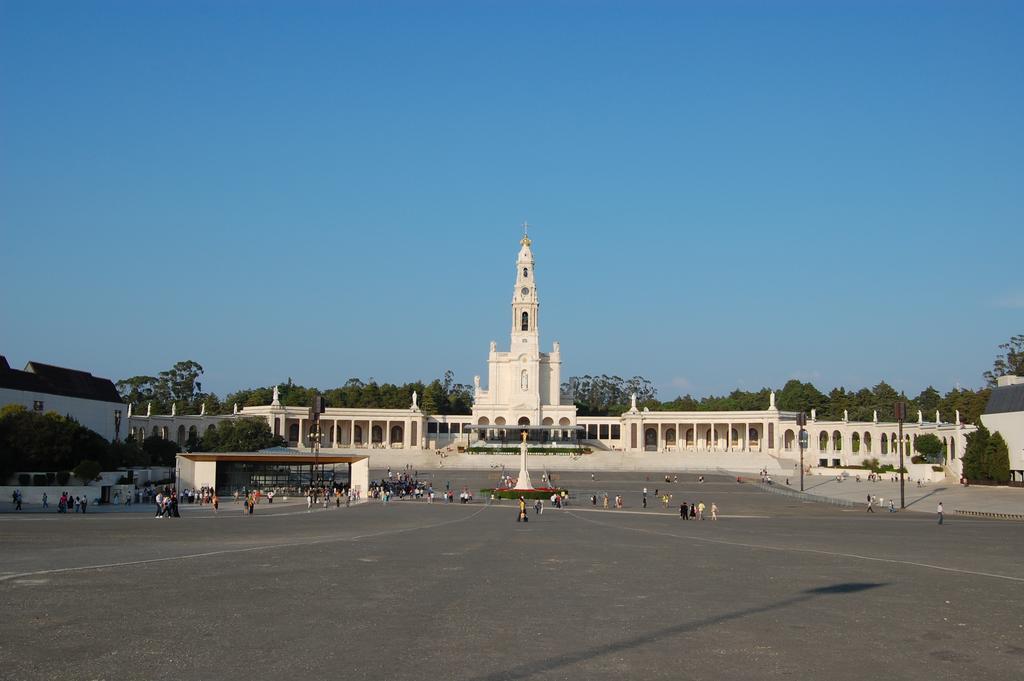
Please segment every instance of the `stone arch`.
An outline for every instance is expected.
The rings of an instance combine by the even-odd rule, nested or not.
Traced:
[[[819,434],[819,451],[823,452],[827,451],[829,440],[829,436],[827,431],[821,431]]]
[[[554,420],[550,417],[544,417],[542,421],[542,425],[549,426],[554,425]]]
[[[795,438],[795,432],[791,429],[787,429],[784,434],[783,441],[784,449],[788,451],[792,450]]]
[[[488,417],[484,416],[483,416],[478,419],[478,425],[489,425],[489,421]]]
[[[706,449],[712,449],[717,446],[717,429],[709,427],[705,433],[705,445]]]
[[[842,451],[843,447],[843,437],[839,430],[834,430],[832,436],[832,445],[833,451],[838,452]]]
[[[289,441],[294,441],[298,442],[300,438],[299,425],[298,423],[293,423],[289,426],[288,433],[289,433],[288,437]]]
[[[179,446],[183,446],[186,441],[186,429],[183,424],[178,426],[177,433],[176,441]]]
[[[676,434],[676,428],[671,427],[666,430],[665,436],[665,440],[674,444],[677,439]]]
[[[403,441],[404,430],[402,425],[397,424],[393,425],[390,431],[390,442],[391,444],[404,442]]]
[[[379,425],[373,425],[371,429],[371,443],[379,443],[383,442],[384,433],[383,428]]]
[[[738,429],[734,428],[730,428],[730,438],[728,446],[739,446],[739,433]]]
[[[950,451],[949,449],[950,460],[956,460],[956,438],[951,436],[950,441]]]
[[[189,427],[188,434],[188,439],[194,441],[198,439],[198,432],[197,427],[193,425]]]
[[[562,417],[559,421],[559,425],[562,426],[569,426],[570,424],[570,419],[566,417]]]
[[[506,421],[504,417],[498,416],[500,417],[495,418],[494,423],[495,425],[502,426],[506,425]]]
[[[657,443],[657,433],[654,427],[647,427],[644,432],[644,444],[645,448],[650,447],[656,447]]]
[[[685,441],[686,446],[694,446],[695,442],[695,430],[691,427],[686,430],[684,435]]]
[[[887,455],[888,453],[889,446],[887,434],[883,432],[880,438],[880,453],[883,455]]]
[[[863,436],[863,446],[866,453],[872,453],[872,436],[870,432],[865,432]]]
[[[206,433],[208,434],[212,433],[216,431],[216,427],[215,424],[209,424],[206,429]]]
[[[530,424],[530,420],[527,416],[523,416],[518,419],[517,424],[521,426],[529,426]]]
[[[152,436],[155,437],[159,437],[160,435],[160,428],[157,426],[153,426],[152,429]]]
[[[753,427],[750,427],[747,434],[748,448],[753,447],[759,446],[760,440],[760,436],[757,428]]]
[[[521,331],[529,331],[529,312],[523,311],[521,315]]]
[[[528,267],[524,267],[523,270],[523,278],[529,278],[529,271]]]
[[[859,453],[861,446],[861,438],[858,432],[853,432],[851,436],[851,453]]]

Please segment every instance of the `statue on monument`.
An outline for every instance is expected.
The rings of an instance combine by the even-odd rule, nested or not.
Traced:
[[[412,401],[411,408],[414,410],[418,409],[417,400],[418,399],[417,392],[414,390],[412,393]]]
[[[636,403],[637,397],[636,392],[632,393],[630,397],[631,403],[631,408],[632,412],[637,410],[637,405]]]
[[[280,406],[279,390],[279,386],[275,385],[273,388],[273,393],[271,406]]]

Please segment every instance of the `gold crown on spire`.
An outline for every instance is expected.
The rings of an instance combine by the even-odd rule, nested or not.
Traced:
[[[530,246],[532,242],[528,235],[528,222],[524,221],[522,225],[524,230],[524,234],[520,242],[524,246]]]

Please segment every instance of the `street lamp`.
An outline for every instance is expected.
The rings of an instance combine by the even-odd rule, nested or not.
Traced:
[[[800,457],[800,490],[804,492],[804,453],[806,432],[804,428],[806,425],[806,413],[802,411],[797,414],[796,422],[799,427],[798,437]]]
[[[900,508],[905,510],[904,479],[904,450],[903,423],[906,417],[906,402],[902,401],[896,401],[894,409],[898,424],[899,468],[900,490]]]

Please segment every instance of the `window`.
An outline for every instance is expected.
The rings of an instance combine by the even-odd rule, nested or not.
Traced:
[[[587,439],[592,439],[590,440],[598,439],[598,424],[587,424]]]
[[[529,317],[528,313],[524,311],[521,316],[521,331],[529,331]]]
[[[44,402],[37,400],[33,402],[33,411],[38,412],[42,412],[44,409]]]
[[[617,424],[611,424],[611,439],[616,440],[621,439],[621,426]]]
[[[609,424],[600,424],[599,429],[599,438],[604,440],[609,439]]]
[[[523,276],[524,278],[528,278],[529,277],[529,273],[528,268],[524,267],[523,270]]]
[[[429,421],[427,425],[428,427],[428,434],[437,434],[438,430],[438,422]]]
[[[439,434],[449,434],[449,425],[446,421],[438,424],[439,428]]]

